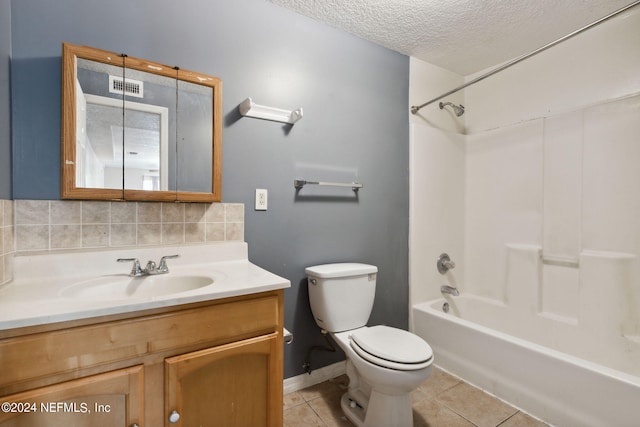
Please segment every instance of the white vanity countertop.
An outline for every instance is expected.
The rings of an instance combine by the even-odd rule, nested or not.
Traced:
[[[290,281],[267,271],[249,262],[247,245],[243,242],[221,242],[212,244],[107,249],[93,251],[49,253],[38,255],[16,256],[14,260],[14,281],[0,287],[0,330],[30,326],[152,309],[269,291],[290,287]],[[79,287],[84,283],[105,282],[108,293],[109,280],[138,284],[151,278],[167,278],[179,280],[180,276],[208,277],[214,280],[212,284],[183,292],[138,297],[134,296],[113,297],[65,296],[65,291],[72,286]],[[178,259],[168,259],[169,274],[133,279],[128,276],[133,264],[116,262],[117,258],[138,258],[143,269],[149,259],[158,263],[162,256],[180,254]]]

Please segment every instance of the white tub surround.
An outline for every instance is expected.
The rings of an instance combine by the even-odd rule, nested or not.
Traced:
[[[461,297],[448,297],[451,313],[434,312],[413,310],[412,328],[432,345],[437,364],[553,424],[572,426],[636,425],[640,390],[640,222],[640,169],[636,166],[640,153],[640,81],[637,77],[640,63],[636,41],[640,31],[640,8],[636,8],[464,90],[464,135],[446,132],[440,122],[419,123],[412,117],[411,245],[410,282],[411,307],[441,298],[440,285],[458,286]],[[441,277],[435,268],[435,256],[446,251],[456,263],[456,268]],[[426,73],[412,74],[411,88],[418,88],[432,81]],[[462,314],[461,327],[452,314],[458,311]],[[432,89],[435,96],[452,86]]]
[[[0,289],[0,330],[138,311],[230,297],[287,288],[290,282],[249,262],[247,244],[243,242],[219,242],[206,244],[153,247],[138,247],[82,251],[49,252],[42,254],[18,255],[14,261],[14,280]],[[136,296],[135,290],[146,280],[161,278],[209,278],[213,283],[183,292]],[[143,269],[149,260],[158,263],[161,257],[177,254],[181,257],[167,260],[169,274],[132,278],[128,276],[132,268],[132,263],[118,263],[118,258],[138,258]],[[130,280],[129,288],[131,295],[121,297],[106,297],[95,286],[105,287],[112,278],[114,283]],[[84,286],[87,292],[72,292]]]

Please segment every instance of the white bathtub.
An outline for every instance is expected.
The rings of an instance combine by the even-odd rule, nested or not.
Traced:
[[[534,343],[497,330],[505,326],[505,331],[512,330],[514,323],[521,323],[522,319],[513,319],[519,315],[498,302],[470,295],[435,300],[414,305],[412,311],[414,332],[426,340],[434,350],[436,365],[454,374],[552,425],[584,427],[634,427],[640,425],[640,377],[614,369]],[[534,334],[559,336],[555,332],[545,333],[546,318],[531,318],[524,327],[529,335]],[[492,328],[479,324],[483,319],[492,322]],[[450,305],[449,313],[442,312],[445,301]],[[550,337],[540,336],[542,342]],[[640,360],[635,359],[639,368]]]

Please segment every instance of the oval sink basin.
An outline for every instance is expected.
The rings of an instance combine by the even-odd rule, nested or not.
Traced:
[[[204,287],[213,284],[214,279],[204,276],[183,276],[166,274],[168,275],[155,275],[139,277],[131,277],[123,275],[104,276],[75,283],[62,289],[59,295],[63,297],[90,299],[113,300],[136,298],[148,298],[184,292]]]

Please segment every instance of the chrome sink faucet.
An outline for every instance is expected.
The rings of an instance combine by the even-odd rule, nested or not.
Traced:
[[[117,259],[117,262],[133,262],[133,266],[129,276],[134,277],[138,277],[152,275],[165,274],[169,272],[168,266],[166,262],[167,259],[178,258],[179,256],[177,253],[176,255],[162,256],[158,267],[154,261],[148,261],[146,267],[142,270],[139,260],[136,258],[121,258]]]

